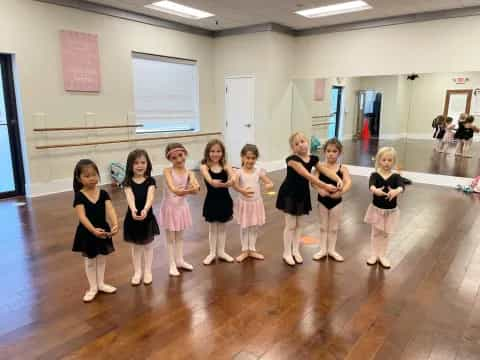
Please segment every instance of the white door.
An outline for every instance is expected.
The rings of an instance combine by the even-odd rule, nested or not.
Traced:
[[[252,77],[233,77],[225,79],[225,139],[228,157],[228,162],[233,166],[240,167],[241,163],[240,154],[241,148],[247,143],[254,143],[254,89],[255,79]]]

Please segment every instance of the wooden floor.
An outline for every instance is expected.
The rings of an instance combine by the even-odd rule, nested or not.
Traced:
[[[455,146],[451,145],[449,148],[449,154],[441,153],[433,151],[434,140],[414,140],[410,139],[390,140],[384,140],[372,139],[368,141],[344,141],[343,162],[347,164],[372,167],[374,163],[374,157],[379,148],[383,146],[392,146],[397,150],[398,158],[398,164],[401,169],[410,171],[472,178],[480,175],[480,143],[474,142],[472,146],[472,158],[467,158],[454,156]]]
[[[99,296],[93,303],[83,304],[81,300],[87,285],[80,256],[69,251],[76,222],[71,206],[72,194],[66,193],[33,199],[24,206],[14,200],[0,202],[0,219],[2,225],[0,269],[3,279],[0,291],[0,359],[242,359],[480,359],[480,251],[478,231],[480,224],[480,199],[448,189],[424,185],[412,185],[401,199],[402,216],[400,232],[392,240],[390,251],[393,268],[387,271],[365,265],[369,249],[369,227],[361,222],[370,198],[367,190],[367,178],[355,177],[353,189],[346,197],[344,215],[338,247],[346,259],[345,263],[317,262],[310,260],[317,246],[303,246],[304,264],[291,269],[281,261],[283,216],[274,207],[274,197],[266,198],[268,223],[261,231],[258,246],[266,256],[266,260],[239,264],[221,263],[207,267],[200,264],[207,251],[207,227],[199,216],[203,195],[191,200],[195,226],[187,235],[186,258],[196,266],[195,271],[176,279],[168,276],[163,241],[159,239],[154,262],[154,284],[133,288],[129,283],[132,271],[128,248],[120,235],[115,238],[117,251],[108,258],[106,280],[119,288],[117,294]],[[228,225],[228,251],[237,255],[240,248],[237,225]],[[116,189],[111,191],[117,211],[123,216],[126,206],[122,192]],[[317,237],[318,229],[315,217],[311,216],[305,233]],[[278,185],[283,173],[277,173],[272,175]]]

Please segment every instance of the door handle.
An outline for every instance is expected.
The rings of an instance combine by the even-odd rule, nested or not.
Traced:
[[[250,128],[251,128],[252,125],[250,124],[245,124],[245,127]]]

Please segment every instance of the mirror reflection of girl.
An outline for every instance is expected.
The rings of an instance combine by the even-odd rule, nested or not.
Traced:
[[[441,143],[439,151],[441,153],[448,153],[448,146],[453,142],[455,133],[455,126],[453,122],[453,118],[451,117],[447,117],[445,123],[445,133],[441,141]]]
[[[470,151],[473,140],[474,133],[476,133],[480,132],[480,129],[475,126],[474,123],[474,116],[470,115],[466,117],[464,124],[463,132],[460,140],[463,147],[462,146],[462,151],[461,156],[466,157],[472,157],[471,151]]]
[[[465,121],[467,117],[467,113],[461,113],[458,120],[458,125],[456,131],[454,135],[454,139],[455,139],[457,143],[455,153],[456,156],[462,156],[463,152],[464,142],[462,141],[464,136],[465,126]]]
[[[300,239],[304,224],[304,216],[310,213],[312,209],[310,193],[309,183],[330,193],[333,193],[342,188],[343,182],[339,177],[337,180],[337,186],[325,183],[311,173],[312,168],[317,167],[319,160],[317,156],[309,154],[309,144],[306,137],[303,133],[297,132],[291,135],[289,139],[290,146],[293,154],[286,158],[287,168],[287,172],[286,177],[280,187],[276,203],[276,208],[285,212],[284,244],[283,259],[285,263],[291,266],[303,263],[303,259],[300,253]]]
[[[106,264],[106,256],[114,251],[112,236],[118,232],[118,223],[117,216],[109,195],[106,191],[98,188],[99,176],[98,166],[92,160],[86,159],[82,159],[76,164],[73,177],[74,201],[73,206],[79,219],[79,223],[76,230],[72,251],[82,253],[85,259],[85,270],[90,289],[84,294],[83,302],[90,302],[95,298],[98,292],[111,293],[116,293],[116,288],[105,283],[104,279]],[[106,222],[107,217],[111,225]]]
[[[391,264],[387,256],[388,243],[391,236],[395,230],[399,220],[400,212],[397,206],[397,198],[405,189],[401,176],[393,171],[397,158],[395,149],[391,147],[383,147],[378,152],[376,156],[375,167],[375,172],[371,174],[369,182],[369,189],[373,196],[373,199],[367,210],[364,221],[371,225],[371,255],[367,261],[367,265],[375,265],[378,261],[383,268],[390,268]]]
[[[260,183],[263,183],[267,190],[273,189],[273,183],[263,169],[259,169],[255,167],[256,162],[259,156],[259,151],[256,145],[248,144],[241,149],[241,154],[242,167],[238,170],[234,185],[234,189],[240,193],[239,197],[236,200],[234,210],[235,219],[240,226],[240,233],[242,253],[236,258],[237,262],[242,262],[248,257],[260,260],[264,260],[264,255],[260,253],[256,250],[256,242],[258,235],[258,228],[265,224],[265,210],[261,194]]]
[[[435,140],[434,150],[436,151],[440,151],[442,147],[442,141],[446,132],[446,117],[442,115],[439,115],[436,119],[435,121],[436,125],[434,136]]]
[[[319,164],[320,168],[319,179],[325,183],[336,186],[338,177],[343,180],[343,185],[342,189],[332,193],[330,193],[323,189],[315,187],[318,192],[318,199],[320,230],[320,248],[318,252],[314,254],[313,259],[319,260],[327,256],[336,261],[342,262],[345,259],[336,250],[337,235],[343,209],[342,196],[350,190],[352,184],[350,175],[347,167],[338,163],[343,147],[340,141],[335,138],[327,140],[323,148],[325,156],[325,162]],[[336,175],[331,178],[332,174]]]
[[[169,257],[169,272],[170,276],[180,276],[178,269],[193,271],[193,266],[184,260],[183,251],[183,231],[192,226],[192,220],[189,206],[186,198],[187,196],[196,194],[200,191],[200,187],[193,172],[186,168],[186,158],[188,153],[185,147],[179,143],[171,143],[166,146],[165,153],[165,157],[171,162],[172,166],[164,169],[164,177],[165,181],[164,194],[160,208],[160,216],[159,214],[160,226],[165,230]]]

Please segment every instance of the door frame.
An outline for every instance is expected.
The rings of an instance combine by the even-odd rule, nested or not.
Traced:
[[[361,92],[372,91],[376,92],[381,94],[381,105],[379,123],[380,121],[379,128],[378,139],[380,139],[382,135],[383,131],[382,127],[383,123],[384,103],[384,94],[383,90],[378,90],[370,88],[363,88],[365,89],[361,89],[357,90],[356,96],[357,106],[357,112],[361,111],[360,110],[360,104],[359,100]],[[356,130],[359,131],[357,135],[359,139],[360,138],[363,125],[363,119],[359,119],[359,114],[357,114],[357,122],[360,121],[360,128]]]
[[[16,100],[15,91],[14,75],[13,71],[12,56],[8,54],[0,54],[0,63],[5,64],[1,67],[3,82],[3,89],[5,101],[6,119],[10,145],[10,149],[15,187],[14,191],[0,193],[0,198],[2,198],[25,195],[25,175],[22,154],[21,137],[18,120],[17,104]]]
[[[331,89],[331,90],[336,89],[338,89],[340,96],[337,96],[336,112],[335,117],[335,133],[334,137],[338,139],[341,122],[342,113],[343,95],[344,90],[344,86],[338,85],[333,85]]]
[[[246,78],[253,80],[253,104],[251,117],[252,121],[251,123],[252,125],[253,136],[252,143],[255,143],[256,135],[255,112],[256,103],[255,98],[255,85],[256,79],[254,75],[234,75],[230,76],[225,76],[224,81],[224,111],[223,128],[224,140],[228,149],[227,136],[228,127],[227,120],[227,80],[242,79]]]
[[[465,113],[469,114],[470,112],[473,89],[447,89],[446,92],[445,98],[443,115],[446,116],[448,115],[448,110],[450,102],[450,95],[461,94],[465,94],[467,97],[466,104]]]

